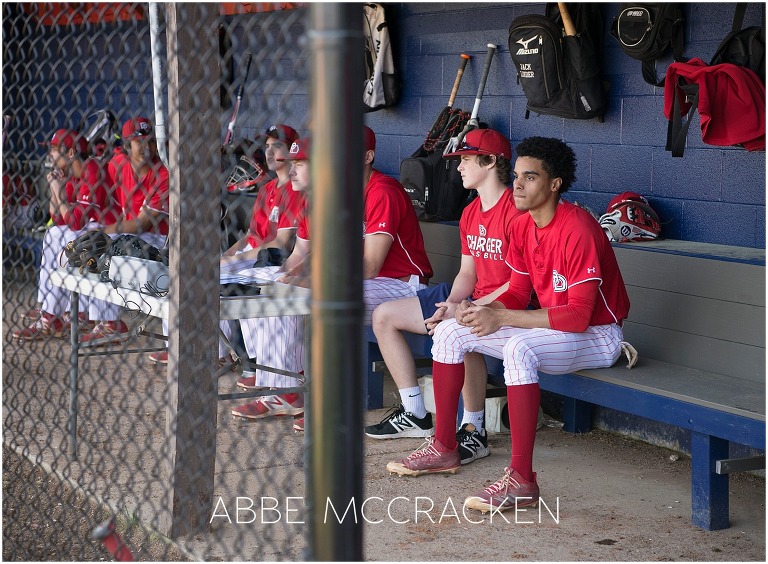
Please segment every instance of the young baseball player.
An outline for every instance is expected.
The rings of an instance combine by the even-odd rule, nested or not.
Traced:
[[[461,465],[454,430],[458,399],[464,378],[463,356],[468,352],[479,352],[503,359],[510,417],[511,459],[501,478],[483,490],[465,500],[465,506],[484,511],[537,505],[540,490],[531,465],[540,397],[537,371],[560,375],[581,369],[607,367],[615,363],[622,351],[622,323],[629,311],[629,301],[613,250],[598,223],[584,210],[560,199],[575,179],[575,156],[571,148],[558,139],[531,137],[517,145],[513,187],[516,208],[527,213],[518,217],[513,228],[515,239],[506,260],[512,269],[508,290],[487,307],[465,302],[457,309],[456,319],[440,323],[435,330],[433,351],[433,373],[437,413],[436,434],[429,443],[402,460],[388,463],[387,469],[398,474],[415,476],[438,472],[455,473]],[[532,289],[536,291],[541,309],[525,310]]]
[[[245,346],[249,357],[258,359],[260,364],[286,371],[300,373],[304,371],[304,328],[305,320],[302,315],[244,319],[240,321]],[[305,261],[309,255],[310,247],[308,216],[305,204],[299,212],[295,248],[281,267],[258,268],[258,277],[306,286],[308,281],[308,265]],[[274,415],[302,415],[304,410],[303,393],[288,393],[261,397],[256,400],[232,409],[232,416],[252,420]],[[310,169],[309,165],[310,139],[298,139],[292,144],[287,157],[278,157],[281,162],[289,163],[289,176],[292,188],[296,193],[305,194],[310,188]],[[240,379],[237,384],[244,389],[299,387],[303,383],[297,378],[261,369]],[[303,417],[299,417],[295,423],[296,430],[303,430]]]
[[[125,157],[120,157],[113,165],[115,176],[117,198],[120,208],[120,216],[116,222],[104,227],[103,231],[113,237],[124,233],[135,234],[148,243],[158,248],[163,247],[168,233],[169,196],[168,191],[168,170],[159,158],[152,125],[146,117],[135,117],[126,121],[122,129]],[[98,321],[93,330],[81,336],[81,343],[112,337],[116,340],[129,330],[119,317],[121,309],[118,305],[95,299],[89,303],[89,318]]]
[[[97,159],[87,157],[88,145],[86,140],[76,132],[60,129],[53,136],[49,144],[49,157],[54,167],[47,177],[51,194],[49,208],[52,224],[46,231],[44,238],[38,288],[38,300],[41,306],[27,312],[23,318],[31,325],[13,332],[15,338],[21,340],[32,340],[48,337],[66,336],[69,332],[69,292],[49,283],[50,273],[60,266],[59,261],[64,246],[85,231],[114,223],[117,218],[118,208],[114,198],[112,182],[106,164]],[[88,316],[83,312],[80,317],[85,328]],[[82,298],[81,304],[86,305],[86,299]]]
[[[378,439],[431,436],[433,429],[431,414],[427,413],[417,379],[415,364],[402,331],[424,335],[441,320],[454,318],[457,305],[467,298],[478,304],[486,304],[495,300],[506,288],[511,271],[505,260],[510,244],[512,221],[518,214],[509,185],[511,148],[508,138],[492,129],[476,129],[467,134],[460,149],[445,157],[461,157],[458,167],[465,189],[476,189],[479,195],[463,211],[459,224],[462,253],[460,269],[452,284],[444,283],[418,291],[416,297],[382,303],[373,313],[373,328],[383,357],[400,393],[402,404],[380,423],[365,428],[366,435]],[[484,426],[484,406],[487,371],[483,357],[477,353],[470,353],[463,357],[467,375],[463,391],[464,414],[457,437],[462,464],[490,455]]]
[[[373,169],[376,143],[375,134],[370,128],[364,126],[364,195],[363,294],[365,309],[364,322],[369,325],[373,309],[383,301],[414,296],[418,290],[424,288],[432,272],[424,247],[420,228],[412,205],[402,185],[394,179]],[[303,410],[303,396],[273,395],[233,410],[233,416],[257,419],[272,415],[295,414]],[[246,384],[256,387],[281,387],[287,385],[297,385],[296,380],[265,372]],[[303,350],[299,361],[297,344],[285,349],[295,358],[294,366],[303,365]],[[254,339],[264,338],[263,333],[250,331]],[[273,354],[276,362],[285,362],[285,356]],[[267,362],[262,363],[280,368]]]

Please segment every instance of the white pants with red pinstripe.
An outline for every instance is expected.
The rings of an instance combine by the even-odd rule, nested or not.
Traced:
[[[538,383],[538,370],[548,374],[566,374],[581,369],[609,367],[615,363],[621,354],[622,328],[616,324],[592,326],[582,333],[574,333],[541,328],[531,329],[504,327],[492,334],[481,337],[472,334],[469,327],[459,325],[454,319],[438,323],[433,338],[432,356],[434,361],[446,364],[458,364],[463,362],[465,353],[478,352],[503,360],[505,384],[509,386]]]
[[[266,366],[294,372],[304,371],[305,357],[304,337],[306,319],[301,316],[282,316],[276,317],[240,320],[245,347],[249,357]],[[419,283],[418,277],[414,277],[408,282],[390,278],[381,277],[363,281],[364,315],[364,325],[370,325],[372,312],[379,304],[390,300],[416,296],[416,291],[427,286]],[[256,377],[255,385],[262,387],[289,387],[301,385],[299,379],[259,369],[248,374]],[[258,276],[274,280],[284,274],[276,267],[264,267]]]

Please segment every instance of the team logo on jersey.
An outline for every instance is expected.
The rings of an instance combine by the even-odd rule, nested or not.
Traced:
[[[280,210],[279,206],[274,206],[269,216],[269,221],[272,222],[277,223],[279,220],[280,214]]]
[[[568,288],[568,284],[566,278],[560,274],[555,270],[553,270],[553,292],[565,292]]]
[[[596,267],[589,267],[587,268],[587,272],[588,274],[592,274],[596,273]]]
[[[471,256],[488,260],[504,261],[503,246],[503,242],[501,239],[487,236],[487,231],[485,227],[481,225],[479,227],[479,235],[467,233],[466,238],[467,245]]]
[[[480,236],[484,238],[487,234],[487,230],[483,225],[479,225],[478,227]]]

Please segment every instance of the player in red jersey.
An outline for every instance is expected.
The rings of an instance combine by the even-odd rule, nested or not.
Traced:
[[[160,248],[164,246],[169,227],[169,172],[159,157],[152,124],[147,117],[135,117],[126,121],[122,129],[125,155],[112,160],[111,169],[116,175],[116,196],[120,209],[120,216],[116,222],[104,227],[103,231],[114,238],[121,233],[134,234],[151,245]],[[123,334],[128,332],[128,328],[119,317],[121,309],[118,305],[92,298],[89,302],[89,318],[98,321],[94,328],[81,336],[81,343],[109,337],[119,338]]]
[[[240,321],[245,346],[249,357],[258,359],[260,364],[286,372],[303,373],[305,360],[305,320],[303,316],[278,316],[244,319]],[[296,242],[292,252],[281,267],[271,267],[259,268],[247,271],[258,277],[308,287],[309,265],[307,259],[310,253],[310,237],[306,204],[301,210],[297,223]],[[257,400],[232,408],[232,416],[253,420],[273,415],[298,415],[295,425],[296,430],[303,430],[304,394],[299,392],[261,396]],[[310,169],[309,165],[310,139],[297,139],[291,146],[288,155],[280,160],[290,163],[289,173],[292,189],[303,195],[310,189]],[[272,388],[302,387],[301,379],[267,370],[259,369],[242,377],[238,382],[238,386],[248,390]]]
[[[257,141],[266,138],[265,156],[268,169],[276,173],[277,177],[261,187],[254,203],[251,219],[247,233],[224,253],[221,259],[221,268],[230,272],[252,266],[259,256],[259,251],[266,248],[276,249],[281,257],[287,256],[293,247],[297,220],[304,203],[303,193],[292,190],[289,174],[289,165],[286,160],[290,146],[299,138],[298,134],[292,127],[279,123],[267,129],[266,133],[257,137]]]
[[[515,243],[510,250],[507,261],[512,269],[508,290],[487,307],[465,303],[455,319],[438,324],[434,335],[433,374],[437,414],[436,433],[428,445],[399,461],[388,463],[387,469],[398,474],[415,476],[437,472],[455,473],[461,467],[453,427],[464,376],[463,357],[466,352],[481,352],[504,360],[510,423],[511,459],[501,479],[464,501],[467,507],[484,511],[508,509],[538,504],[539,488],[532,467],[533,450],[540,397],[537,373],[566,374],[580,369],[608,367],[615,363],[622,351],[622,323],[629,311],[629,301],[614,253],[600,226],[588,212],[560,199],[575,179],[575,156],[571,148],[558,139],[531,137],[518,144],[513,186],[516,208],[527,213],[518,217],[514,224]],[[536,290],[541,309],[525,310],[532,288]]]
[[[75,131],[60,129],[53,136],[49,144],[49,157],[54,167],[47,177],[51,194],[49,208],[52,224],[44,235],[38,287],[38,300],[41,305],[27,312],[23,317],[30,325],[13,333],[17,340],[31,340],[68,335],[70,328],[67,317],[69,309],[69,292],[49,283],[50,273],[60,266],[59,261],[64,246],[88,229],[95,229],[115,222],[117,218],[117,205],[114,199],[113,188],[105,163],[87,156],[88,142]],[[88,316],[83,313],[80,318],[84,326]],[[86,305],[86,299],[82,297],[81,304]]]
[[[489,304],[506,289],[511,270],[505,261],[512,234],[512,222],[518,214],[509,185],[511,148],[509,140],[499,132],[488,129],[476,129],[467,134],[461,148],[445,157],[461,157],[458,167],[465,189],[476,189],[479,195],[463,210],[459,225],[462,258],[460,269],[452,284],[444,283],[418,291],[416,297],[382,303],[373,313],[373,328],[383,357],[400,393],[401,405],[379,423],[365,428],[366,435],[376,439],[387,439],[401,437],[427,437],[433,433],[432,417],[426,410],[417,379],[415,364],[402,331],[424,335],[441,320],[454,318],[457,305],[469,297],[476,304]],[[484,408],[487,371],[482,354],[470,353],[463,358],[467,375],[463,392],[464,412],[457,439],[463,464],[490,455],[484,425]]]
[[[364,213],[363,234],[364,238],[363,275],[363,294],[365,306],[364,325],[370,325],[372,312],[380,304],[389,300],[415,296],[417,291],[426,287],[432,271],[424,246],[422,233],[411,201],[401,184],[397,180],[373,169],[377,137],[369,127],[364,127]]]

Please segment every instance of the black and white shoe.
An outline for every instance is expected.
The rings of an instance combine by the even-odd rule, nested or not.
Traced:
[[[479,430],[471,423],[465,423],[456,434],[462,466],[476,460],[490,455],[490,450],[487,443],[487,434],[485,429]]]
[[[406,437],[426,438],[434,434],[434,430],[431,413],[427,412],[424,418],[418,418],[410,412],[405,412],[402,404],[394,407],[380,423],[366,427],[365,434],[370,437],[376,439],[390,439]]]

